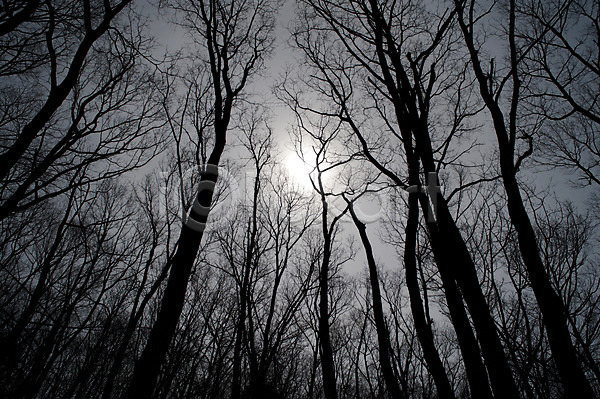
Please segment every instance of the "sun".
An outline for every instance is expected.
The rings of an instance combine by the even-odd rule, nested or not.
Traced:
[[[310,176],[314,173],[314,168],[302,159],[295,152],[291,152],[285,157],[284,164],[285,168],[294,186],[304,192],[310,192],[313,188]]]

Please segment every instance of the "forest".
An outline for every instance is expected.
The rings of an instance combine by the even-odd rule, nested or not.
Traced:
[[[600,398],[600,0],[3,0],[0,5],[0,397],[9,399],[58,398],[137,399],[501,399]]]

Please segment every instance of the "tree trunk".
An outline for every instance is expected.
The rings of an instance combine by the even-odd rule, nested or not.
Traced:
[[[152,328],[146,345],[136,364],[131,382],[124,397],[129,399],[146,398],[152,397],[161,365],[165,358],[170,343],[174,335],[178,321],[184,305],[188,282],[200,245],[212,200],[215,185],[218,177],[217,164],[223,149],[217,153],[217,147],[211,156],[217,163],[210,164],[202,176],[199,193],[196,201],[203,207],[203,211],[198,210],[193,207],[187,220],[182,229],[177,250],[173,258],[173,262],[157,318]]]
[[[515,3],[511,0],[510,7],[509,34],[513,87],[508,129],[499,105],[488,87],[487,75],[483,72],[478,54],[473,41],[473,34],[464,21],[462,7],[457,2],[458,21],[470,55],[474,72],[479,84],[479,90],[482,98],[491,115],[497,139],[500,156],[500,169],[507,198],[509,215],[516,232],[522,258],[541,313],[554,359],[568,398],[591,398],[596,397],[586,377],[569,332],[566,307],[559,295],[552,286],[539,252],[537,239],[522,198],[516,176],[518,168],[515,164],[516,119],[520,82],[517,69],[518,59],[515,41]]]
[[[427,223],[433,253],[441,278],[450,315],[457,337],[463,358],[471,392],[472,398],[491,398],[492,394],[488,381],[488,374],[481,358],[480,347],[474,334],[463,302],[462,295],[467,295],[464,290],[460,292],[456,281],[456,265],[450,259],[448,249],[445,245],[446,237],[440,232],[439,227],[432,220]],[[419,199],[424,214],[429,214],[430,210],[426,196],[420,194]]]
[[[519,393],[517,388],[509,365],[494,321],[480,286],[475,266],[464,241],[448,209],[444,198],[438,197],[438,223],[440,235],[439,243],[444,257],[440,261],[444,268],[451,268],[459,285],[466,303],[469,309],[486,364],[494,396],[500,398],[519,397]],[[451,255],[456,260],[452,262]]]
[[[332,240],[331,233],[328,228],[327,217],[328,208],[325,197],[322,193],[322,201],[323,205],[322,216],[324,243],[324,247],[323,256],[319,278],[319,299],[318,336],[320,344],[321,363],[323,378],[323,386],[325,399],[337,399],[337,392],[334,362],[330,334],[328,298],[329,292],[329,268],[330,264]]]
[[[405,231],[404,264],[406,276],[406,284],[409,292],[410,304],[413,318],[417,335],[420,342],[424,357],[437,389],[439,399],[454,399],[455,396],[447,376],[446,372],[435,345],[432,329],[426,318],[418,282],[416,258],[416,238],[418,227],[419,208],[417,193],[409,194],[408,203],[408,216]],[[489,394],[489,391],[483,394]]]
[[[486,363],[494,393],[499,398],[518,397],[518,392],[499,337],[485,297],[480,288],[476,269],[467,247],[449,211],[445,200],[440,194],[431,199],[437,211],[435,223],[427,223],[432,239],[436,233],[431,231],[439,230],[439,238],[436,245],[432,245],[440,272],[446,269],[448,287],[451,291],[450,275],[458,283],[472,318]],[[412,141],[413,135],[416,143],[415,152],[421,161],[425,173],[437,175],[427,123],[428,104],[430,93],[419,93],[427,100],[420,112],[412,92],[420,91],[420,76],[413,77],[418,83],[411,85],[409,77],[402,63],[400,51],[395,44],[395,38],[384,18],[376,0],[369,0],[373,19],[376,39],[377,55],[386,86],[393,104],[398,124],[403,132],[405,146]],[[436,76],[432,67],[431,80]],[[430,207],[421,205],[424,211]],[[457,262],[450,261],[453,257]]]
[[[328,291],[330,248],[326,248],[325,251],[319,279],[320,284],[319,291],[320,300],[319,301],[319,318],[318,322],[319,328],[319,338],[321,353],[321,362],[323,377],[323,386],[326,399],[337,399],[337,393],[335,371],[332,346],[331,345],[329,324]],[[329,246],[329,240],[325,239],[326,246]]]
[[[566,307],[558,293],[553,288],[539,253],[537,239],[521,197],[516,179],[508,174],[505,178],[503,172],[503,179],[508,199],[508,208],[511,221],[516,231],[521,255],[528,272],[529,279],[542,315],[552,353],[568,398],[592,398],[596,397],[586,377],[569,333]]]
[[[388,330],[384,318],[379,281],[376,263],[373,255],[373,251],[366,231],[366,226],[357,217],[352,204],[349,204],[349,210],[354,223],[359,232],[360,237],[366,254],[372,293],[373,307],[373,311],[377,334],[379,350],[379,360],[384,378],[391,398],[396,399],[400,399],[405,397],[396,378],[391,362],[391,349]]]

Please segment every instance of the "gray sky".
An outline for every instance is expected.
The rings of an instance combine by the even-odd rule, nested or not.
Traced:
[[[271,58],[268,62],[262,78],[255,79],[249,87],[249,91],[257,95],[268,107],[272,113],[270,124],[274,132],[282,157],[293,156],[293,144],[290,139],[289,128],[294,121],[292,112],[283,105],[276,101],[271,91],[273,86],[283,75],[288,70],[292,72],[298,67],[298,60],[302,56],[294,52],[288,43],[289,37],[288,27],[292,22],[294,15],[295,1],[286,0],[280,10],[276,30],[276,44]],[[561,171],[545,171],[526,169],[520,177],[534,185],[539,189],[548,189],[560,199],[573,201],[579,209],[586,209],[593,189],[589,188],[576,188],[567,182],[567,176]],[[165,20],[165,16],[158,16],[155,6],[144,7],[145,13],[149,15],[151,22],[149,28],[162,46],[170,51],[177,50],[189,40],[183,31],[175,25]],[[376,221],[368,225],[368,233],[373,243],[378,261],[384,267],[394,269],[398,268],[399,263],[393,248],[383,243],[380,237],[382,231],[380,223]],[[357,259],[346,267],[348,273],[355,273],[364,268],[365,260],[362,247],[357,236],[356,240]],[[350,220],[346,219],[343,223],[344,227],[344,236],[352,235],[356,236],[356,230]],[[379,210],[379,204],[375,203],[365,207],[364,211],[376,217]],[[491,146],[495,145],[494,136],[489,128],[484,128],[489,136]],[[483,117],[489,119],[485,110]],[[385,203],[388,199],[384,198],[381,202]]]

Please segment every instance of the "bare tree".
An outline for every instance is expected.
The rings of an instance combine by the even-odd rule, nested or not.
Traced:
[[[214,131],[214,141],[206,167],[201,176],[199,189],[189,215],[183,226],[157,319],[153,326],[147,343],[136,365],[126,397],[134,398],[151,396],[157,380],[160,367],[173,336],[184,302],[189,277],[199,249],[211,204],[218,175],[218,166],[225,147],[229,126],[234,108],[252,73],[261,68],[272,44],[273,12],[272,4],[267,1],[245,2],[232,1],[227,4],[211,0],[192,4],[173,2],[172,7],[181,13],[182,24],[191,30],[207,62],[206,67],[210,72],[206,94],[212,98],[212,106],[210,110],[210,129]]]
[[[463,119],[475,110],[459,102],[454,111],[447,133],[437,147],[433,147],[430,118],[434,99],[444,94],[449,87],[454,87],[459,93],[463,90],[464,74],[463,69],[447,70],[453,62],[449,50],[444,47],[453,48],[455,41],[449,28],[453,17],[451,9],[441,16],[429,13],[436,21],[404,26],[401,19],[405,14],[424,15],[428,10],[409,3],[403,6],[390,3],[361,2],[349,7],[342,7],[323,2],[307,2],[307,22],[315,12],[327,30],[298,30],[296,41],[320,77],[311,85],[333,104],[333,110],[320,111],[307,106],[308,111],[320,112],[330,117],[338,117],[353,133],[366,158],[398,187],[420,191],[419,163],[430,179],[425,179],[435,212],[432,212],[428,197],[422,191],[417,195],[424,215],[436,215],[426,221],[432,246],[445,286],[445,290],[465,360],[473,393],[482,397],[491,395],[486,371],[463,304],[463,298],[469,309],[489,374],[492,389],[500,396],[516,396],[516,389],[507,360],[485,297],[481,291],[475,266],[450,210],[446,198],[437,190],[437,173],[446,160],[452,139],[464,132]],[[408,183],[396,170],[395,159],[380,140],[363,134],[364,128],[369,122],[355,112],[357,108],[355,97],[362,93],[374,99],[368,110],[369,114],[382,120],[375,128],[378,132],[388,130],[402,151],[409,178]],[[323,37],[328,31],[336,40],[329,49]],[[365,82],[367,88],[364,92],[358,90],[355,79]],[[415,48],[409,38],[422,37],[421,45]],[[334,58],[328,56],[342,51],[349,56]],[[357,62],[361,69],[357,71],[352,62]],[[460,259],[458,263],[450,261],[452,257]],[[409,61],[403,60],[404,53]]]
[[[475,14],[475,3],[456,2],[459,25],[469,52],[474,73],[479,85],[479,91],[492,119],[498,144],[500,168],[505,191],[508,199],[507,204],[509,214],[517,235],[520,251],[539,306],[552,350],[568,397],[593,397],[594,393],[586,378],[569,332],[567,317],[567,310],[564,303],[552,285],[538,248],[538,241],[522,197],[517,179],[517,173],[524,159],[532,153],[532,135],[535,131],[530,130],[523,133],[523,138],[529,141],[529,148],[519,155],[516,154],[517,134],[520,130],[520,125],[517,119],[521,95],[520,53],[527,52],[527,48],[520,49],[516,40],[516,3],[510,0],[508,14],[509,24],[507,38],[510,53],[509,66],[498,87],[489,82],[494,77],[490,66],[490,74],[486,74],[474,38],[476,28],[475,23],[481,18]],[[510,101],[506,117],[501,107],[500,96],[508,82],[512,83],[509,90]]]
[[[159,58],[142,17],[124,1],[4,1],[0,10],[0,395],[13,398],[94,398],[381,399],[596,397],[600,386],[600,275],[597,270],[597,217],[591,204],[562,202],[552,187],[541,190],[534,172],[566,170],[578,186],[597,184],[598,1],[577,0],[481,2],[351,1],[305,0],[298,2],[290,45],[301,51],[300,64],[289,70],[274,92],[296,118],[290,129],[292,153],[271,122],[271,103],[249,92],[263,89],[270,77],[261,75],[274,44],[275,16],[281,2],[268,0],[169,0],[156,5],[174,25],[187,32],[185,49]],[[379,205],[378,221],[366,220],[363,205]],[[360,239],[364,251],[355,259],[354,242]],[[504,38],[505,50],[495,47]]]
[[[391,348],[388,329],[385,321],[379,281],[379,277],[371,243],[368,237],[366,226],[358,217],[354,209],[354,206],[350,201],[349,206],[349,212],[358,231],[366,254],[369,271],[369,278],[371,286],[371,292],[373,303],[373,310],[378,338],[379,354],[379,359],[384,377],[391,397],[397,399],[406,397],[407,393],[402,391],[395,371],[392,366],[391,359]]]
[[[40,135],[55,113],[73,91],[77,84],[90,52],[99,39],[105,36],[118,16],[132,0],[125,0],[114,4],[105,1],[103,5],[86,1],[78,4],[46,2],[31,2],[23,16],[31,15],[30,7],[35,7],[42,15],[40,21],[32,20],[33,26],[28,29],[18,29],[13,25],[7,34],[2,37],[3,51],[2,69],[5,75],[14,76],[20,74],[22,84],[26,84],[28,73],[39,67],[48,68],[45,73],[44,86],[49,87],[44,101],[25,113],[18,113],[19,130],[11,133],[3,144],[2,163],[0,170],[0,181],[9,182],[19,176],[24,156],[29,148]],[[10,16],[12,7],[6,3],[3,12]],[[16,85],[17,92],[21,90],[22,85]],[[25,17],[22,25],[29,18]],[[13,24],[19,23],[18,18]]]

